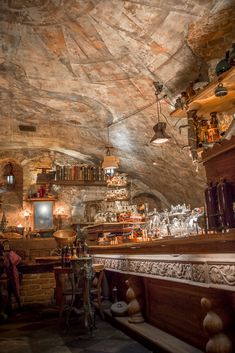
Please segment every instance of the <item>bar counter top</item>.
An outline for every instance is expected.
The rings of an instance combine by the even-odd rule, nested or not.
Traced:
[[[230,230],[229,232],[223,233],[205,234],[193,235],[186,237],[180,237],[176,238],[172,237],[167,237],[149,241],[121,243],[117,245],[92,245],[88,247],[91,254],[199,254],[204,254],[213,253],[217,254],[226,253],[235,253],[235,230]]]

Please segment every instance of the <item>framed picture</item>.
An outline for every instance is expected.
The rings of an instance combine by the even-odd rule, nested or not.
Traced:
[[[39,231],[48,230],[53,229],[53,201],[34,201],[33,203],[33,207],[34,213],[33,211],[34,230]]]

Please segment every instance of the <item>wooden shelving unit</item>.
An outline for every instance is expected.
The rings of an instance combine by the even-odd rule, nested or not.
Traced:
[[[30,202],[41,201],[55,201],[58,199],[56,198],[48,197],[46,198],[29,198],[24,201]]]
[[[51,180],[49,181],[37,182],[38,185],[48,184],[51,185],[55,185],[72,186],[91,186],[89,187],[96,186],[107,186],[107,182],[105,181],[91,181],[73,180]]]

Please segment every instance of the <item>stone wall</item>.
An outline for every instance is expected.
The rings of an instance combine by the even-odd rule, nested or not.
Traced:
[[[232,44],[235,40],[235,29],[234,25],[235,17],[235,7],[231,6],[215,13],[214,13],[209,16],[205,16],[190,25],[189,26],[187,41],[190,47],[196,56],[203,58],[207,64],[209,69],[209,76],[211,80],[215,75],[215,67],[218,62],[225,57],[225,52],[231,48]]]
[[[9,192],[2,193],[3,207],[6,212],[6,216],[8,221],[8,226],[16,226],[20,223],[25,227],[29,227],[33,228],[32,217],[26,218],[23,211],[28,210],[32,215],[32,204],[27,201],[29,189],[33,187],[37,189],[41,185],[35,185],[37,176],[40,172],[40,166],[45,166],[45,161],[53,170],[57,164],[69,166],[81,163],[83,162],[75,158],[64,155],[66,154],[55,152],[49,152],[45,150],[17,150],[13,151],[0,153],[0,164],[7,159],[14,159],[23,169],[23,208],[21,203],[16,203],[13,198],[9,198]],[[55,214],[62,213],[62,226],[65,227],[72,223],[88,221],[86,218],[84,220],[87,202],[91,201],[102,200],[106,192],[106,187],[69,186],[55,185],[51,187],[51,193],[57,197],[58,201],[55,202],[54,209]],[[10,193],[14,195],[14,189]]]

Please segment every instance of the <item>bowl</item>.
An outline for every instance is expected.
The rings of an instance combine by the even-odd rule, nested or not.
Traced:
[[[76,237],[76,233],[74,230],[70,229],[62,229],[64,230],[59,230],[53,233],[53,235],[58,245],[62,247],[62,246],[71,245],[75,241]]]

